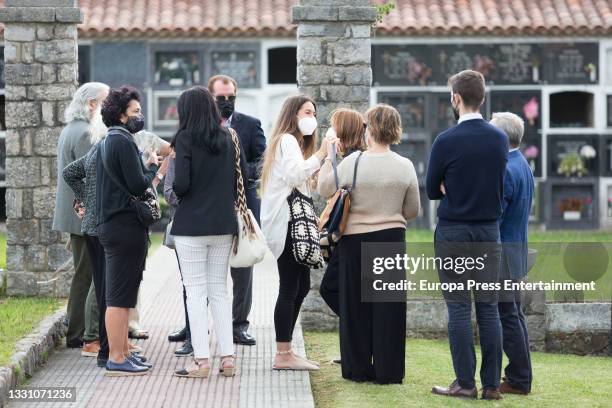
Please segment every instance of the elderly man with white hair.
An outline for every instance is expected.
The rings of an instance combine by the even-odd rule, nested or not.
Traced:
[[[66,347],[77,348],[83,347],[83,354],[96,356],[99,348],[98,333],[98,311],[92,281],[91,263],[85,240],[81,232],[81,220],[76,214],[73,207],[75,195],[60,175],[57,180],[56,202],[52,230],[70,234],[70,244],[73,256],[75,273],[71,285],[68,304],[68,328],[66,338]],[[66,125],[60,134],[57,153],[57,169],[59,176],[68,164],[84,156],[93,144],[106,130],[101,117],[101,106],[109,91],[109,87],[105,84],[97,82],[89,82],[79,87],[65,112]]]
[[[503,247],[500,279],[518,281],[527,275],[528,231],[528,223],[534,189],[534,181],[531,168],[519,150],[524,131],[524,121],[515,114],[509,112],[493,113],[490,123],[504,131],[508,135],[510,147],[504,180],[503,211],[500,223],[500,234]],[[501,292],[498,307],[503,333],[503,348],[509,362],[504,371],[505,376],[500,386],[500,393],[526,395],[531,391],[532,375],[528,334],[524,316],[521,308],[520,293]]]

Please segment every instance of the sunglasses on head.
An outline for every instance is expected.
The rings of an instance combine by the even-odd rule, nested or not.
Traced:
[[[236,97],[235,95],[223,96],[224,95],[219,95],[215,97],[218,102],[222,102],[226,100],[233,101],[231,102],[235,101]]]

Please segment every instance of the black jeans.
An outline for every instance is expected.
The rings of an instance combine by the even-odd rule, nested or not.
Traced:
[[[339,262],[338,249],[336,248],[332,253],[332,255],[329,260],[328,265],[326,269],[321,282],[319,291],[322,298],[334,313],[338,316],[340,316],[339,298],[339,271],[340,267]]]
[[[361,266],[361,245],[365,242],[405,242],[405,228],[394,228],[367,233],[342,236],[337,248],[339,265],[340,353],[341,351],[342,377],[356,382],[371,381],[381,384],[402,383],[405,373],[406,317],[406,301],[398,302],[362,302],[361,297],[362,292]]]
[[[278,271],[279,275],[279,291],[274,312],[274,322],[277,342],[290,342],[299,313],[303,301],[310,289],[310,271],[309,267],[298,263],[293,256],[291,235],[288,231],[283,252],[277,260]]]
[[[182,285],[183,291],[183,300],[184,306],[185,320],[186,340],[191,340],[191,336],[189,320],[187,305],[187,299],[186,290],[184,285]],[[181,274],[181,281],[182,279],[182,275],[180,263],[180,259],[179,258],[175,248],[175,253],[177,260],[178,265],[180,274]]]
[[[91,259],[93,280],[99,312],[99,331],[100,349],[98,354],[98,358],[103,359],[108,359],[109,351],[108,339],[105,324],[106,302],[106,262],[104,249],[97,236],[85,236],[90,258]]]
[[[520,297],[520,292],[515,292],[515,302],[499,302],[498,309],[503,331],[503,349],[508,358],[509,362],[504,371],[508,383],[514,388],[529,392],[531,391],[532,375],[532,370],[529,346],[529,339],[524,315],[521,308]]]
[[[436,257],[444,259],[449,258],[457,259],[468,256],[473,258],[485,256],[485,268],[481,271],[468,271],[458,272],[452,269],[437,271],[441,283],[462,282],[466,284],[469,279],[480,283],[489,282],[498,282],[501,257],[500,233],[497,222],[480,224],[438,225],[435,234],[435,247]],[[452,292],[443,292],[448,312],[448,335],[454,370],[460,386],[468,389],[475,388],[476,359],[471,319],[471,301],[472,289]],[[497,389],[500,384],[502,357],[502,332],[498,311],[497,294],[493,291],[482,291],[473,290],[482,356],[480,375],[483,389]]]

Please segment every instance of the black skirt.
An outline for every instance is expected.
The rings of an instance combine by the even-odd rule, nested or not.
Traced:
[[[106,259],[106,302],[108,307],[135,308],[137,301],[137,296],[145,265],[148,246],[148,230],[140,224],[135,213],[119,213],[98,227],[99,240],[104,248]]]

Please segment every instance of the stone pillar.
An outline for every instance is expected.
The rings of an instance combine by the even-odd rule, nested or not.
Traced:
[[[8,293],[30,295],[52,293],[66,296],[69,280],[53,281],[54,272],[71,257],[65,246],[65,237],[51,229],[55,201],[57,141],[64,122],[63,114],[77,86],[77,24],[82,22],[82,15],[74,0],[5,0],[5,8],[0,9],[0,21],[4,23],[5,59],[6,136],[7,270]],[[42,283],[51,279],[52,283]]]
[[[300,92],[311,96],[317,103],[317,117],[323,134],[328,126],[330,114],[337,107],[346,107],[365,112],[369,106],[370,89],[372,80],[370,32],[377,15],[376,7],[369,7],[369,0],[301,0],[299,5],[292,8],[293,22],[298,24],[297,37],[297,80]],[[305,302],[302,312],[302,325],[308,329],[333,330],[337,325],[337,319],[325,304],[318,293],[319,286],[323,270],[312,271],[312,289]],[[320,199],[317,206],[321,207]]]

